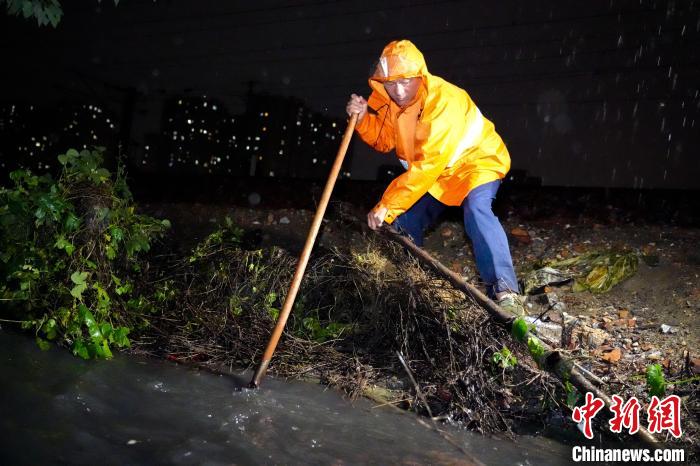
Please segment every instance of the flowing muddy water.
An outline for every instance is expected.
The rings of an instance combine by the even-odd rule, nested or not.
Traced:
[[[335,392],[309,383],[282,381],[267,377],[259,390],[240,389],[249,379],[242,376],[220,376],[179,366],[165,361],[146,360],[118,355],[111,361],[88,362],[77,359],[62,349],[39,350],[29,337],[0,330],[0,398],[0,464],[208,464],[473,464],[459,449],[431,429],[420,424],[412,414],[379,407],[366,400],[348,401]],[[455,442],[484,464],[560,465],[570,463],[571,447],[542,437],[520,437],[517,442],[490,438],[443,426]]]

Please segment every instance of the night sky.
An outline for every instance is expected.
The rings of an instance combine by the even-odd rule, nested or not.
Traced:
[[[351,92],[368,94],[367,78],[370,66],[388,41],[408,37],[423,51],[430,71],[466,89],[488,119],[492,120],[511,152],[513,167],[541,180],[544,185],[607,187],[700,189],[700,160],[697,147],[700,142],[700,1],[445,1],[379,2],[343,1],[257,2],[161,0],[123,0],[116,8],[111,0],[64,2],[64,16],[58,28],[36,26],[36,21],[1,15],[4,84],[0,100],[3,105],[57,102],[92,102],[123,120],[125,113],[132,116],[128,135],[132,157],[143,157],[149,134],[166,132],[162,111],[173,98],[205,96],[225,108],[228,116],[249,113],[250,92],[293,98],[319,115],[307,119],[322,122],[322,116],[343,120],[345,104]],[[379,165],[392,161],[373,153],[356,141],[346,170],[355,179],[374,179]],[[323,148],[335,156],[334,143]]]

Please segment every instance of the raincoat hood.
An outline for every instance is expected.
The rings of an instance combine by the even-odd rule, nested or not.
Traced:
[[[386,45],[381,54],[372,75],[369,79],[369,84],[372,90],[383,96],[387,101],[391,100],[384,87],[383,82],[406,78],[421,77],[425,83],[426,79],[429,75],[423,54],[419,50],[410,40],[399,40],[393,41]]]

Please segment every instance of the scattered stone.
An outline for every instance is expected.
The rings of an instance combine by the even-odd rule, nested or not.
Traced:
[[[662,324],[660,328],[661,333],[668,334],[674,334],[678,332],[678,327],[670,326],[672,325]]]
[[[524,244],[530,244],[532,240],[528,231],[520,227],[516,227],[511,230],[511,234],[519,243]]]
[[[290,223],[290,219],[288,217],[284,216],[280,218],[279,221],[280,224],[288,224]]]
[[[622,309],[618,311],[618,317],[621,319],[628,319],[630,315],[630,314],[629,310],[625,309]]]
[[[601,359],[609,363],[614,364],[618,362],[621,358],[622,357],[622,353],[621,349],[616,347],[609,351],[602,354]]]
[[[695,375],[700,374],[700,358],[694,358],[690,360],[690,364],[689,365],[691,370]]]
[[[572,332],[572,341],[578,340],[583,345],[592,348],[597,348],[610,338],[609,334],[603,330],[584,325],[580,326],[575,328]]]
[[[646,358],[650,360],[660,360],[662,356],[662,352],[657,350],[646,355]]]

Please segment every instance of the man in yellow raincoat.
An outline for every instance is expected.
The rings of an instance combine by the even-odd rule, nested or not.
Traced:
[[[464,90],[428,72],[422,53],[408,40],[390,42],[384,49],[369,82],[372,91],[368,100],[353,93],[346,108],[348,114],[358,113],[357,132],[364,141],[380,152],[395,151],[406,171],[392,181],[379,202],[368,215],[368,225],[374,230],[386,222],[411,237],[417,245],[422,246],[424,232],[447,206],[459,206],[463,209],[465,230],[472,241],[476,264],[489,296],[511,312],[524,313],[506,235],[491,206],[501,181],[510,168],[510,158],[506,147],[490,121],[485,118]]]

